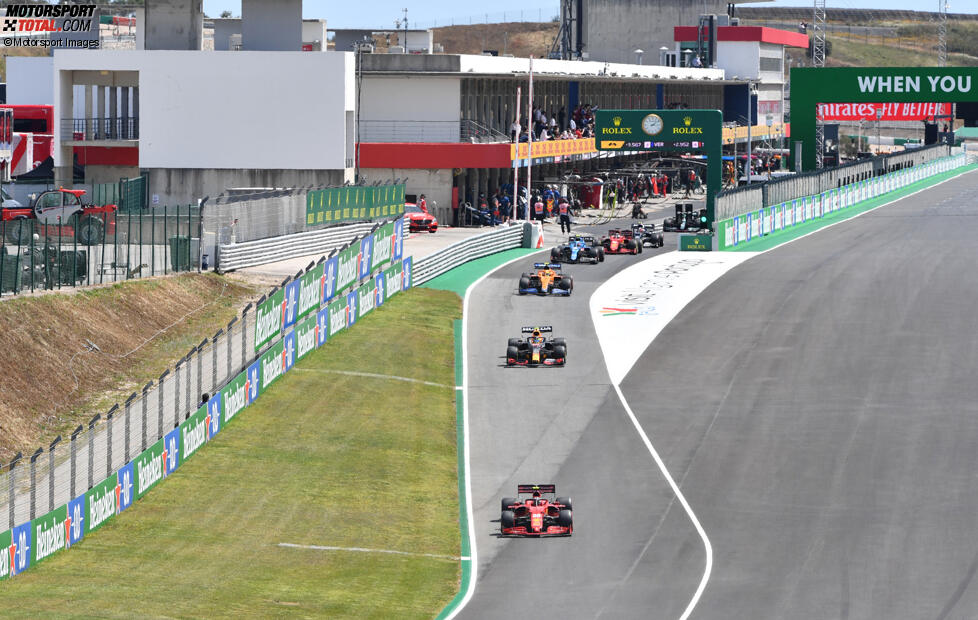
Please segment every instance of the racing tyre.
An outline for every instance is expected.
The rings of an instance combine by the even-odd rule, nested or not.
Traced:
[[[506,497],[501,499],[501,511],[506,512],[509,508],[510,505],[517,503],[517,499],[510,497]]]
[[[637,244],[636,248],[636,252],[637,254],[641,254],[643,250],[643,245],[641,244]]]
[[[664,243],[664,241],[663,237],[661,233],[656,234],[656,240],[657,246],[655,247],[663,247]]]
[[[530,282],[529,278],[525,277],[521,277],[519,281],[519,294],[524,294],[524,289],[529,288]]]
[[[501,513],[501,517],[500,524],[502,529],[506,529],[511,528],[515,526],[515,515],[514,511],[510,510],[503,510]]]
[[[605,258],[604,250],[600,248],[598,250],[598,262],[604,262]]]
[[[559,511],[558,520],[558,524],[562,527],[573,528],[573,520],[572,511],[568,509],[563,509]]]
[[[513,346],[508,346],[506,355],[507,361],[507,365],[511,365],[509,359],[514,359],[519,360],[519,352],[517,347]]]
[[[568,291],[568,295],[573,288],[573,282],[569,277],[565,277],[560,280],[557,284],[558,288],[565,291]]]
[[[566,340],[565,338],[556,338],[552,340],[555,347],[563,347],[566,352],[567,345]]]
[[[7,242],[13,245],[29,245],[31,241],[33,230],[33,221],[25,219],[5,221],[5,235]]]
[[[562,364],[566,363],[566,347],[558,345],[554,347],[554,357],[560,359],[565,361],[560,363]]]
[[[80,243],[84,245],[91,246],[98,244],[104,239],[104,227],[102,222],[98,217],[92,216],[87,216],[82,219],[77,230],[77,236]]]
[[[556,497],[556,503],[564,505],[565,509],[571,512],[572,508],[572,501],[570,497]]]
[[[562,251],[562,257],[557,257],[562,262],[571,262],[571,247],[564,247]]]
[[[510,347],[518,347],[519,345],[519,339],[517,338],[509,338],[508,341],[507,346]]]
[[[553,248],[551,252],[551,262],[559,262],[560,258],[560,254],[557,248]]]

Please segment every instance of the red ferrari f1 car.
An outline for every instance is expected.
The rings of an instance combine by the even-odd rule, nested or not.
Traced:
[[[570,536],[573,532],[573,518],[571,497],[555,497],[556,489],[554,484],[545,485],[518,485],[518,498],[502,498],[501,503],[501,531],[502,535],[527,536]]]
[[[602,245],[606,254],[638,254],[642,252],[643,246],[641,240],[636,240],[634,234],[631,230],[611,229],[608,233],[602,240]]]

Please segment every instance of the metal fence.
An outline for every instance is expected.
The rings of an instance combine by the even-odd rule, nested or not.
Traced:
[[[311,231],[234,244],[226,243],[217,245],[214,268],[221,272],[225,272],[287,259],[317,254],[326,254],[347,244],[355,237],[371,231],[375,224],[371,222],[355,223],[322,230]]]
[[[533,223],[522,223],[512,226],[508,226],[462,240],[444,248],[414,263],[412,276],[414,285],[422,284],[466,262],[505,250],[523,247],[525,239],[531,238]]]
[[[36,219],[20,219],[0,222],[0,296],[40,290],[55,290],[69,287],[116,282],[194,269],[198,268],[198,253],[200,226],[200,208],[189,205],[174,207],[165,206],[126,213],[118,212],[84,213],[72,215],[56,224],[46,224]]]
[[[828,190],[842,187],[854,182],[871,178],[945,157],[949,154],[949,147],[945,145],[935,145],[931,147],[909,150],[897,154],[885,155],[858,161],[825,170],[799,174],[753,186],[747,186],[719,193],[716,202],[716,220],[720,221],[804,196],[816,195]]]
[[[64,136],[71,136],[75,140],[139,140],[139,117],[109,117],[105,118],[93,117],[91,118],[69,118],[61,120],[61,131]]]
[[[267,296],[263,296],[254,304],[248,304],[241,314],[209,338],[205,338],[170,368],[106,412],[94,414],[86,424],[81,424],[67,437],[59,437],[27,456],[19,454],[10,462],[0,467],[0,524],[5,517],[8,529],[45,514],[77,497],[125,465],[196,412],[203,403],[281,339],[272,338],[259,348],[255,346],[258,309]],[[356,289],[364,282],[373,282],[378,269],[334,292],[333,300],[345,298],[345,293]],[[282,282],[277,291],[317,266],[322,270],[325,257]],[[360,243],[361,235],[345,244]],[[513,232],[519,234],[523,228],[514,226]]]
[[[211,337],[204,339],[170,369],[106,412],[94,415],[86,424],[81,424],[68,436],[58,438],[27,456],[19,455],[0,469],[0,524],[6,519],[8,529],[41,515],[68,502],[127,463],[197,410],[204,394],[212,394],[256,357],[250,347],[254,340],[254,315],[250,303],[241,315]]]

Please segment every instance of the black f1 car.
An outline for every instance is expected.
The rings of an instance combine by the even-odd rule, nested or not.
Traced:
[[[568,296],[573,292],[573,277],[561,273],[561,265],[557,263],[535,263],[533,268],[537,271],[522,274],[519,283],[519,294],[534,293],[540,295],[550,294]]]
[[[604,261],[604,250],[593,236],[585,235],[574,235],[569,238],[567,243],[556,246],[551,251],[551,262],[574,263],[589,262],[593,264]]]
[[[695,213],[693,210],[693,203],[675,204],[675,216],[664,220],[662,228],[664,232],[687,232],[698,231],[708,227],[707,216],[707,209],[701,209]]]
[[[641,241],[643,246],[656,247],[662,247],[664,242],[662,233],[655,230],[655,224],[650,224],[644,225],[641,223],[632,223],[631,228],[635,239]]]
[[[522,485],[518,486],[518,498],[502,498],[501,505],[500,531],[503,535],[526,536],[570,536],[573,532],[573,518],[571,497],[555,497],[556,489],[555,484],[541,485]]]
[[[567,347],[566,340],[562,338],[547,338],[541,334],[546,333],[552,333],[552,326],[541,326],[539,327],[523,327],[521,331],[529,336],[522,338],[510,338],[507,345],[506,362],[507,366],[519,365],[526,366],[562,366],[566,364]]]

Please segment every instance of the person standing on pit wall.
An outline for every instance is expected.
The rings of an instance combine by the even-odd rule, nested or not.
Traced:
[[[418,205],[421,210],[425,212],[427,212],[427,203],[426,199],[425,194],[421,194],[419,200]]]
[[[566,198],[561,198],[558,206],[559,220],[561,228],[561,232],[569,234],[571,230],[570,208]]]

